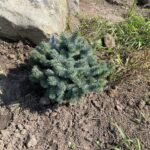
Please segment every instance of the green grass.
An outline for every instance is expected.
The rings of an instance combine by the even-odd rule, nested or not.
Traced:
[[[150,48],[150,19],[147,18],[147,19],[139,15],[137,15],[134,13],[130,13],[126,19],[124,20],[126,21],[116,24],[112,24],[100,19],[101,18],[80,18],[81,24],[81,25],[79,29],[81,33],[90,43],[94,43],[100,40],[101,39],[108,33],[114,36],[115,40],[116,38],[117,48],[127,48],[131,50],[132,49],[137,49]]]
[[[115,68],[114,72],[110,77],[110,82],[118,82],[134,73],[138,72],[141,68],[145,67],[146,69],[150,68],[150,64],[149,63],[146,67],[145,65],[150,59],[150,19],[137,15],[131,11],[123,22],[116,24],[112,24],[100,19],[101,18],[85,18],[79,17],[80,19],[81,25],[79,28],[79,30],[84,38],[88,40],[88,41],[93,47],[95,53],[98,57],[98,60],[105,60],[111,63]],[[106,34],[111,34],[114,38],[116,42],[116,47],[114,48],[106,48],[103,43],[103,39]]]
[[[128,15],[124,22],[116,24],[112,24],[98,18],[84,18],[80,17],[81,26],[80,26],[79,30],[82,36],[84,36],[93,47],[94,51],[98,58],[98,61],[104,60],[110,62],[115,68],[113,73],[110,77],[109,81],[114,84],[114,82],[120,82],[124,79],[136,74],[145,73],[146,80],[148,80],[148,76],[147,78],[146,75],[150,73],[150,19],[137,15],[131,11]],[[133,139],[127,136],[121,128],[115,123],[114,126],[118,131],[120,135],[120,140],[114,148],[114,150],[141,150],[142,148],[140,140],[137,138]],[[103,43],[103,39],[106,34],[111,34],[114,38],[116,42],[116,48],[106,48]],[[147,120],[147,116],[144,113],[140,112],[136,119],[137,123],[141,123],[145,120]],[[145,100],[147,105],[149,105],[149,95]],[[99,147],[101,145],[100,141],[96,141],[96,145]]]
[[[117,38],[118,43],[121,45],[130,49],[141,49],[145,48],[150,47],[150,21],[147,20],[141,16],[131,15],[126,19],[126,21],[116,26],[115,34]]]
[[[68,144],[68,148],[71,150],[75,150],[76,149],[76,145],[73,143],[69,142]]]
[[[117,129],[118,130],[121,137],[121,138],[118,143],[114,148],[114,150],[125,150],[123,149],[128,150],[141,150],[141,143],[139,139],[138,138],[134,139],[132,139],[126,136],[126,135],[122,129],[121,130],[121,126],[120,128],[117,124],[114,124],[114,125]]]

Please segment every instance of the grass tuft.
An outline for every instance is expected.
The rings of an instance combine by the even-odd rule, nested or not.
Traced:
[[[80,17],[81,25],[79,29],[82,35],[92,45],[95,50],[95,54],[98,56],[98,60],[105,60],[111,63],[115,68],[113,73],[110,77],[110,82],[120,82],[121,80],[138,72],[141,70],[147,70],[147,72],[150,68],[150,62],[149,64],[150,56],[150,19],[137,15],[131,11],[123,22],[116,24],[112,24],[101,19],[97,17],[97,18],[85,18]],[[106,34],[110,34],[115,40],[116,44],[115,48],[107,48],[104,46],[103,39],[104,38]]]
[[[114,148],[114,150],[124,150],[122,149],[131,150],[141,150],[141,143],[139,139],[138,138],[134,139],[132,139],[128,138],[124,132],[121,128],[122,127],[120,127],[116,124],[113,125],[117,128],[117,129],[119,132],[121,136],[121,138],[119,142]]]
[[[94,43],[98,41],[103,38],[106,34],[110,34],[113,35],[119,48],[123,47],[124,48],[133,49],[137,49],[150,48],[150,19],[146,18],[142,17],[144,16],[137,15],[134,13],[130,13],[127,18],[122,22],[117,24],[113,24],[106,22],[108,21],[101,20],[101,19],[97,17],[91,18],[90,19],[85,17],[84,18],[80,17],[80,19],[81,25],[79,29],[81,33],[90,43]]]

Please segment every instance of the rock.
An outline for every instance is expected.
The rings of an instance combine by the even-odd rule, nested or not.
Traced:
[[[141,100],[138,105],[139,108],[142,109],[145,107],[146,103],[145,101]]]
[[[30,125],[27,124],[24,126],[26,130],[30,131],[31,128]]]
[[[79,9],[80,11],[79,6],[79,0],[68,0],[68,2],[70,14],[75,14],[79,13]]]
[[[69,29],[73,32],[77,31],[79,29],[80,23],[79,19],[75,16],[71,16],[69,22],[68,26],[69,24]]]
[[[127,103],[130,107],[134,107],[135,105],[135,100],[133,99],[129,99]]]
[[[5,55],[6,53],[6,51],[5,50],[1,50],[0,53],[1,55]]]
[[[18,150],[22,150],[23,149],[22,145],[17,145]]]
[[[8,57],[10,59],[15,59],[17,57],[13,54],[9,54]]]
[[[2,140],[0,140],[0,150],[3,150],[4,148],[4,144]]]
[[[23,1],[15,0],[8,0],[6,1],[0,1],[0,37],[3,37],[14,40],[20,40],[20,38],[22,38],[27,39],[36,44],[37,44],[43,40],[47,40],[50,34],[55,33],[59,33],[65,30],[67,22],[68,12],[68,7],[67,0],[33,0],[35,1],[27,0],[21,0]]]
[[[106,34],[104,37],[104,41],[105,47],[110,48],[114,48],[116,46],[114,37],[111,35],[110,34]]]
[[[23,129],[21,132],[22,135],[25,135],[27,133],[26,129]]]
[[[20,41],[16,44],[15,48],[23,48],[24,46],[22,41]]]
[[[6,147],[7,147],[6,150],[14,150],[14,148],[12,144],[13,143],[9,143]]]
[[[20,138],[21,136],[21,134],[20,133],[16,133],[13,135],[17,138]]]
[[[39,103],[42,105],[49,105],[50,104],[50,100],[47,98],[43,97],[41,98]]]
[[[37,141],[34,135],[31,136],[30,134],[28,137],[27,144],[28,149],[29,148],[34,146],[37,145]]]
[[[121,111],[123,111],[123,107],[121,103],[118,101],[117,100],[115,106],[116,110]]]
[[[22,124],[18,124],[17,127],[21,132],[24,128]]]
[[[6,130],[1,130],[0,133],[2,134],[3,138],[8,138],[9,134],[10,135],[8,131]]]
[[[11,120],[11,115],[10,114],[2,115],[0,113],[0,130],[2,130],[6,128],[7,128],[7,127],[9,124]]]

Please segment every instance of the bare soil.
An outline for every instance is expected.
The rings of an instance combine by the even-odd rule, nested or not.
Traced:
[[[32,49],[28,43],[19,42],[15,43],[6,42],[2,40],[0,42],[0,81],[1,95],[0,118],[0,142],[4,150],[69,150],[69,143],[75,144],[76,150],[96,150],[100,149],[105,150],[110,150],[119,142],[120,136],[118,132],[111,123],[117,123],[131,139],[138,138],[142,141],[142,150],[148,150],[150,147],[150,122],[149,118],[150,110],[150,106],[145,103],[145,98],[149,96],[150,88],[150,83],[147,78],[150,72],[143,72],[143,75],[136,76],[128,78],[118,85],[110,86],[106,87],[104,93],[98,94],[93,93],[86,96],[85,100],[79,104],[70,106],[62,105],[64,106],[54,106],[42,107],[37,103],[40,98],[40,89],[36,89],[28,80],[28,75],[30,71],[28,63],[26,61],[28,54]],[[101,146],[99,147],[96,143],[96,141],[101,141]],[[140,112],[144,114],[146,118],[142,118]]]
[[[30,72],[30,67],[28,63],[28,53],[32,50],[32,46],[26,41],[13,42],[4,40],[0,40],[0,150],[68,150],[72,149],[79,150],[110,150],[119,143],[121,138],[119,132],[113,125],[113,123],[117,123],[131,139],[138,138],[141,140],[142,150],[150,150],[150,105],[146,102],[150,97],[150,70],[144,70],[136,74],[125,79],[117,85],[108,85],[105,89],[103,93],[92,93],[86,96],[83,102],[75,105],[60,105],[41,106],[38,102],[42,93],[41,89],[30,83],[28,76]],[[93,2],[88,3],[84,0],[81,0],[81,12],[93,16],[96,12],[106,19],[113,21],[120,20],[125,12],[122,6],[111,5],[106,2],[102,3]]]

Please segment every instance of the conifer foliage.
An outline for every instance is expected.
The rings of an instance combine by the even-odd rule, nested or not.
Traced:
[[[61,103],[68,102],[74,102],[78,101],[86,94],[90,92],[94,92],[101,91],[106,83],[106,77],[110,74],[110,70],[106,63],[97,63],[96,59],[93,54],[92,49],[89,45],[78,33],[75,33],[70,36],[61,35],[59,40],[54,38],[48,43],[43,42],[32,51],[29,58],[32,68],[30,79],[33,82],[38,83],[41,87],[45,89],[45,94],[44,96],[48,97],[51,102]]]

